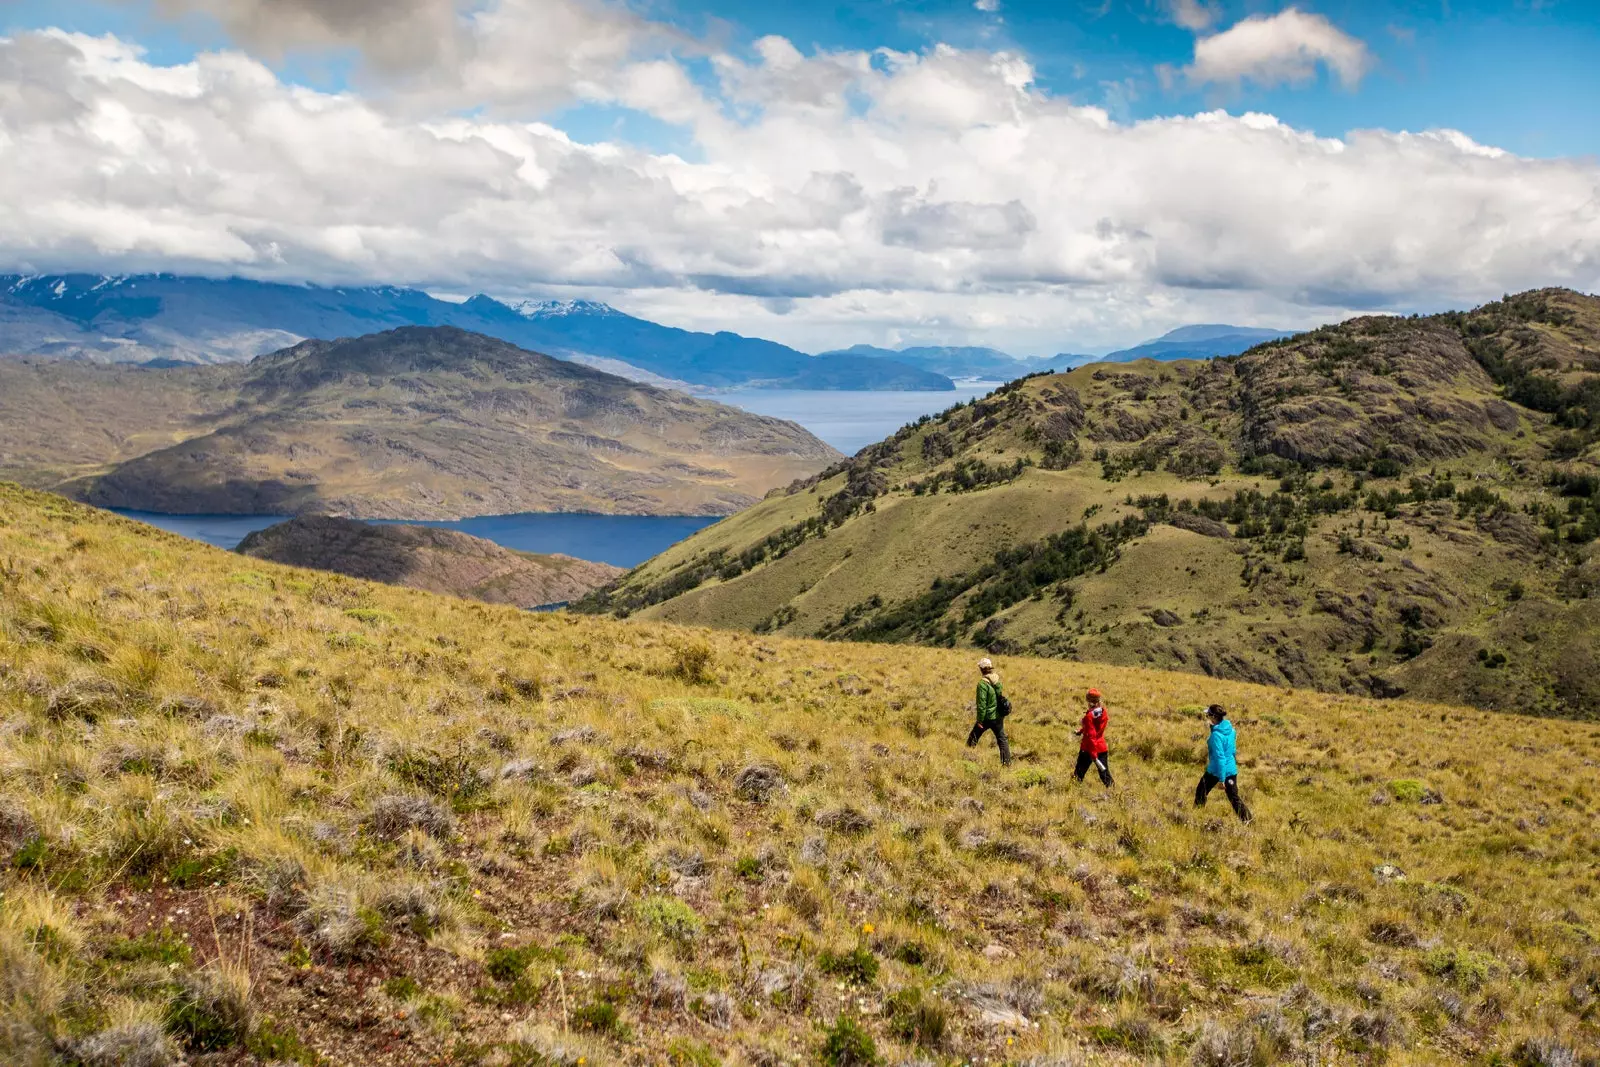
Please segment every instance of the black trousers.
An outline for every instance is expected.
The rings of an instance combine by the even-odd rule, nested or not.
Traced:
[[[1196,788],[1194,802],[1196,807],[1204,806],[1208,796],[1218,783],[1223,785],[1229,802],[1237,816],[1244,822],[1249,823],[1254,818],[1242,801],[1238,788],[1236,775],[1231,775],[1224,779],[1219,779],[1207,771],[1202,777]]]
[[[1097,756],[1081,750],[1078,755],[1074,773],[1076,779],[1081,782],[1085,777],[1088,770],[1091,766],[1095,767],[1103,784],[1109,787],[1113,784],[1113,778],[1109,768],[1109,753],[1103,753]]]
[[[993,731],[1001,757],[1002,764],[1009,765],[1012,759],[1007,737],[1004,730],[1004,720],[998,717],[992,720],[975,722],[966,742],[968,747],[975,746],[986,730]]]

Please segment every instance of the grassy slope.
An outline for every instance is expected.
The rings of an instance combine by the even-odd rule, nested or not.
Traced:
[[[1019,765],[1003,771],[990,748],[965,751],[972,656],[934,649],[811,642],[572,616],[538,616],[241,559],[47,496],[0,487],[0,1040],[6,1063],[186,1041],[202,1062],[237,1062],[242,1044],[257,1057],[345,1063],[816,1063],[828,1031],[853,1018],[892,1063],[917,1054],[942,1062],[1323,1062],[1458,1063],[1521,1050],[1527,1063],[1600,1044],[1595,727],[1402,702],[1385,704],[1148,671],[1004,658]],[[1219,798],[1202,813],[1188,805],[1204,742],[1194,704],[1215,698],[1233,707],[1254,827],[1239,827]],[[1072,707],[1089,681],[1110,693],[1118,790],[1070,782]],[[771,766],[784,783],[761,804],[740,793],[741,769]],[[1403,882],[1374,877],[1385,862],[1405,870]]]
[[[418,328],[332,342],[309,342],[238,367],[151,371],[43,361],[0,361],[0,475],[100,504],[181,513],[294,514],[332,512],[368,517],[428,519],[528,511],[595,511],[620,514],[719,514],[739,510],[769,490],[838,458],[836,452],[794,424],[642,385],[461,331]]]
[[[957,643],[1107,663],[1151,666],[1334,691],[1391,693],[1569,715],[1600,715],[1600,692],[1591,678],[1600,613],[1586,596],[1593,546],[1571,540],[1580,525],[1549,476],[1594,471],[1594,427],[1573,434],[1542,413],[1515,403],[1469,352],[1463,338],[1503,346],[1507,362],[1574,385],[1590,380],[1589,362],[1600,364],[1600,300],[1558,293],[1548,299],[1564,325],[1473,315],[1464,330],[1452,320],[1364,320],[1263,348],[1237,361],[1095,367],[1023,381],[1011,391],[903,431],[820,483],[803,484],[696,535],[627,575],[611,602],[625,609],[678,583],[679,595],[641,607],[646,618],[806,635],[854,636],[933,586],[991,562],[994,554],[1088,522],[1091,527],[1149,513],[1151,530],[1124,543],[1106,567],[1037,588],[1038,595],[970,620],[959,597],[939,621],[955,626]],[[1136,500],[1165,494],[1172,503],[1227,499],[1238,491],[1279,494],[1286,474],[1295,510],[1285,530],[1221,540],[1168,525]],[[856,497],[872,505],[742,572],[725,565],[770,535],[814,517],[854,479],[880,482]],[[1018,478],[969,491],[916,495],[915,484],[972,460],[1000,467],[1020,459],[1036,463]],[[1371,493],[1410,495],[1414,478],[1430,487],[1449,481],[1455,497],[1371,506]],[[1042,470],[1052,439],[1078,457],[1063,470]],[[1306,512],[1318,493],[1353,496],[1333,514]],[[934,644],[951,638],[932,624],[911,637]],[[1248,474],[1250,456],[1266,457],[1265,468]],[[1494,494],[1470,505],[1471,492]]]

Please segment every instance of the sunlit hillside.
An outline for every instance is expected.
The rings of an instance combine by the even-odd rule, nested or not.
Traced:
[[[1600,597],[1600,393],[1600,298],[1547,289],[1468,311],[1420,318],[1366,317],[1271,343],[1224,361],[1102,365],[1031,377],[917,423],[669,549],[584,605],[593,611],[786,635],[929,644],[1170,670],[1326,691],[1423,698],[1504,710],[1600,719]]]
[[[202,547],[44,494],[0,486],[0,1057],[5,1063],[680,1064],[1477,1063],[1571,1065],[1600,1046],[1599,728],[1586,724],[1214,681],[1196,675],[1001,656],[1017,763],[1003,769],[990,742],[968,751],[974,652],[812,641],[573,615],[535,615],[259,562]],[[1209,700],[1231,707],[1254,825],[1240,825],[1220,797],[1194,810]],[[1071,781],[1079,693],[1091,682],[1108,692],[1115,790]]]

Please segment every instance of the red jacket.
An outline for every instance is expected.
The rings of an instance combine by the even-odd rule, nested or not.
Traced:
[[[1105,734],[1109,718],[1107,710],[1102,706],[1096,706],[1086,711],[1083,718],[1080,746],[1081,751],[1097,756],[1108,752],[1108,745],[1105,739]]]

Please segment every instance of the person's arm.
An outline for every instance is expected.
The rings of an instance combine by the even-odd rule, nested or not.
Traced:
[[[976,695],[976,716],[979,721],[985,720],[993,711],[996,703],[994,687],[986,681],[981,681],[977,684]]]

